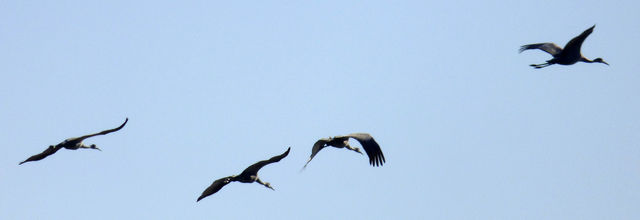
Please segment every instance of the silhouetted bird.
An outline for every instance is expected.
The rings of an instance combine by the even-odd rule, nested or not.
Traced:
[[[549,60],[542,64],[531,64],[530,66],[537,68],[542,68],[553,64],[570,65],[574,64],[579,61],[590,63],[602,63],[610,65],[601,58],[597,58],[593,60],[590,60],[584,57],[581,53],[581,48],[582,44],[587,37],[592,33],[595,25],[590,28],[586,30],[578,36],[574,38],[566,44],[564,49],[560,47],[553,43],[542,43],[525,45],[520,48],[519,52],[530,49],[539,49],[544,51],[552,55],[553,59]]]
[[[20,165],[26,162],[37,161],[45,158],[46,157],[55,153],[62,148],[65,148],[71,150],[76,150],[80,148],[84,148],[100,150],[95,144],[88,146],[83,144],[82,142],[84,139],[99,135],[102,135],[117,131],[124,127],[127,122],[128,122],[128,118],[126,118],[125,122],[117,128],[106,130],[100,132],[79,137],[71,138],[67,139],[60,143],[56,145],[51,145],[45,150],[42,153],[34,155],[30,157],[24,161],[20,163]]]
[[[223,187],[229,183],[236,181],[244,183],[250,183],[257,182],[262,185],[273,190],[274,190],[268,182],[262,182],[259,178],[257,174],[260,169],[266,165],[277,162],[284,158],[289,154],[290,146],[285,153],[271,158],[267,160],[263,160],[256,163],[252,165],[247,168],[239,175],[235,175],[226,177],[216,180],[206,189],[203,192],[197,199],[197,202],[204,198],[217,192]]]
[[[304,169],[308,164],[320,150],[327,146],[330,146],[338,148],[345,148],[362,154],[359,148],[350,146],[348,142],[350,138],[356,139],[362,146],[369,157],[369,161],[372,166],[382,166],[385,161],[385,158],[377,142],[373,138],[370,134],[366,133],[354,133],[348,135],[342,136],[338,136],[326,138],[319,139],[313,146],[311,155],[308,161],[303,168]]]

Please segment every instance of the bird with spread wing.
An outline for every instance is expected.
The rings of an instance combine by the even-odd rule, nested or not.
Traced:
[[[530,44],[522,46],[519,51],[520,52],[531,49],[539,49],[548,53],[554,57],[550,60],[546,61],[546,63],[540,64],[531,64],[531,66],[537,69],[549,66],[553,64],[570,65],[574,64],[579,61],[583,62],[592,63],[602,63],[608,65],[610,65],[601,58],[597,58],[593,60],[584,57],[581,53],[581,47],[585,39],[592,33],[595,26],[593,26],[574,38],[565,45],[564,49],[553,43],[544,43]]]
[[[219,179],[214,181],[210,186],[203,191],[201,195],[197,198],[197,202],[208,196],[209,196],[217,192],[226,185],[230,183],[235,181],[245,183],[251,183],[256,182],[270,189],[275,190],[270,184],[269,182],[264,182],[259,178],[257,174],[260,169],[265,166],[272,163],[278,162],[289,154],[290,150],[290,146],[285,153],[275,156],[267,160],[263,160],[256,163],[246,168],[241,174],[225,177]]]
[[[42,153],[34,155],[30,157],[24,161],[19,163],[19,165],[28,162],[33,161],[37,161],[45,158],[55,153],[59,150],[63,148],[71,150],[76,150],[82,148],[89,149],[93,149],[100,150],[94,143],[88,146],[81,143],[86,139],[95,136],[99,135],[103,135],[117,131],[123,128],[128,121],[128,118],[126,118],[125,122],[118,127],[113,129],[106,130],[96,133],[67,139],[60,143],[56,145],[51,145],[46,149]]]
[[[368,156],[370,165],[375,166],[382,166],[385,162],[385,158],[381,149],[377,142],[373,138],[370,134],[366,133],[353,133],[348,135],[331,137],[327,138],[322,138],[316,141],[312,148],[312,152],[310,157],[306,164],[304,165],[303,170],[307,166],[310,161],[314,158],[319,151],[328,146],[339,148],[345,148],[362,154],[359,148],[351,146],[348,141],[350,137],[357,140],[364,149]]]

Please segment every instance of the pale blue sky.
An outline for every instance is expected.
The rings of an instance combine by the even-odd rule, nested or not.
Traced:
[[[178,1],[1,1],[0,6],[0,136],[4,144],[0,153],[0,219],[15,219],[640,219],[640,80],[638,56],[640,33],[640,4],[636,1],[347,1]],[[554,65],[537,71],[527,65],[547,61],[551,56],[541,51],[516,52],[522,44],[552,42],[561,45],[596,23],[595,31],[583,44],[582,53],[589,58],[602,57],[612,65],[578,63],[572,66]],[[316,139],[354,132],[370,132],[381,146],[388,162],[382,167],[370,167],[366,156],[340,149],[325,149],[299,174]],[[273,192],[257,184],[234,183],[196,204],[195,200],[214,179],[239,173],[251,163],[282,153],[289,146],[293,147],[288,157],[262,169],[259,175],[277,190]],[[127,116],[131,121],[119,132],[86,140],[104,150],[63,150],[43,160],[18,166],[19,162],[62,140],[118,126]]]

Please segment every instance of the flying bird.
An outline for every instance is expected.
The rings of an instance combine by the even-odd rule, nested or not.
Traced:
[[[285,153],[271,158],[267,160],[263,160],[256,163],[248,167],[240,174],[226,177],[216,180],[206,189],[202,193],[197,199],[197,202],[208,196],[209,196],[217,192],[226,185],[230,183],[235,181],[245,183],[251,183],[256,182],[270,189],[275,190],[270,184],[269,182],[264,182],[259,178],[257,174],[260,169],[266,165],[277,162],[284,158],[289,154],[290,146]]]
[[[313,146],[311,155],[309,159],[303,168],[303,170],[319,151],[325,147],[330,146],[338,148],[345,148],[362,154],[359,148],[350,146],[348,142],[350,138],[356,139],[361,145],[364,149],[368,156],[370,165],[375,166],[382,166],[385,161],[385,158],[377,142],[373,138],[370,134],[366,133],[355,133],[343,136],[338,136],[326,138],[322,138],[315,142]]]
[[[535,69],[546,67],[553,64],[570,65],[574,64],[579,61],[583,62],[592,63],[602,63],[610,65],[601,58],[597,58],[593,60],[586,59],[581,53],[581,48],[582,44],[587,37],[592,33],[595,25],[590,28],[586,30],[581,34],[570,41],[565,45],[564,49],[560,47],[553,43],[544,43],[530,44],[522,46],[519,51],[520,53],[525,50],[532,49],[540,49],[550,54],[554,57],[542,64],[531,64],[530,66],[537,68]]]
[[[33,161],[37,161],[46,158],[46,157],[55,153],[59,150],[63,148],[71,150],[76,150],[82,148],[101,150],[94,144],[88,146],[83,144],[83,140],[91,137],[99,135],[104,135],[113,132],[117,131],[124,127],[127,122],[128,122],[128,118],[126,118],[125,122],[118,127],[113,129],[105,130],[100,132],[79,137],[69,138],[60,143],[56,145],[51,145],[46,149],[42,153],[34,155],[30,157],[24,161],[19,163],[19,165],[28,162]]]

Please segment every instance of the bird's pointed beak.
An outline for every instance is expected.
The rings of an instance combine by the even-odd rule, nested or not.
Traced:
[[[603,61],[601,62],[607,65],[609,65],[607,62]]]

